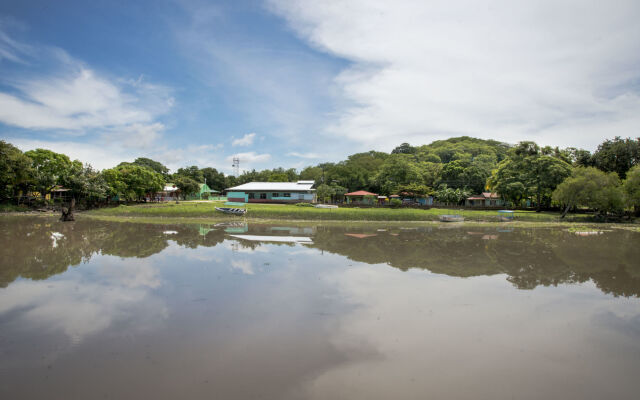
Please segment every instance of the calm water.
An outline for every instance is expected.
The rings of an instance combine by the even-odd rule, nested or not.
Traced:
[[[0,399],[365,399],[638,399],[640,390],[640,233],[615,229],[597,236],[581,237],[559,229],[523,229],[438,226],[420,227],[369,225],[364,227],[164,225],[96,222],[59,223],[53,220],[1,217],[0,226]]]

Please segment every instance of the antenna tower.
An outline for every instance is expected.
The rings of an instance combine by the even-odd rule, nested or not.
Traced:
[[[234,158],[233,156],[233,163],[232,167],[234,168],[234,173],[235,177],[239,177],[240,165],[240,161],[239,157],[235,156]]]

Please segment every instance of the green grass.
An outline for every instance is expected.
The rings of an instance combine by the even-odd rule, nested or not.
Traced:
[[[16,206],[18,205],[6,204],[0,204],[0,212],[23,212],[30,211],[30,210],[26,205]]]
[[[396,209],[384,208],[353,208],[321,209],[310,207],[299,207],[294,205],[248,204],[246,217],[250,219],[295,220],[356,221],[438,221],[441,214],[462,214],[467,221],[499,222],[497,211],[448,209],[439,209],[433,208],[429,210],[405,208]],[[242,218],[224,214],[216,211],[215,207],[221,206],[223,202],[182,202],[178,204],[172,203],[126,206],[88,211],[88,215],[100,216],[129,217],[194,218],[210,218],[218,220],[232,220]],[[523,211],[516,211],[515,216],[515,221],[548,222],[559,222],[559,213]],[[574,216],[562,222],[586,221],[588,216]]]

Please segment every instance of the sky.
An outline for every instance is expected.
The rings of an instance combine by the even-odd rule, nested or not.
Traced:
[[[633,0],[592,1],[588,0],[484,1],[368,0],[118,1],[75,1],[3,0],[0,4],[0,138],[23,149],[48,148],[103,169],[140,157],[150,157],[174,169],[187,165],[210,166],[231,174],[233,156],[239,156],[242,170],[279,167],[298,168],[327,161],[338,161],[355,152],[372,150],[389,151],[403,142],[419,145],[463,135],[512,143],[531,139],[542,145],[584,148],[593,151],[605,138],[640,136],[640,2]]]

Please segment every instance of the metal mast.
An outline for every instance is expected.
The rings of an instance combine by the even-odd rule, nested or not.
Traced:
[[[234,168],[234,174],[236,178],[239,177],[240,165],[240,161],[239,157],[235,156],[233,158],[233,163],[232,167]]]

